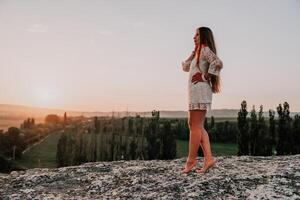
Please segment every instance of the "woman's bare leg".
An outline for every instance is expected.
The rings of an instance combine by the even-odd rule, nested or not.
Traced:
[[[203,144],[203,137],[204,135],[202,130],[201,136],[201,138],[199,142],[200,142],[200,145],[202,149],[204,157],[203,158],[203,167],[204,167],[207,155],[207,150]],[[201,110],[201,116],[200,120],[201,130],[203,129],[204,125],[205,116],[206,114],[206,110]]]
[[[204,158],[203,166],[202,168],[203,170],[207,162],[211,162],[213,160],[212,155],[209,139],[209,137],[207,132],[204,128],[202,131],[202,136],[200,142],[201,146],[203,150]]]
[[[207,132],[204,127],[204,125],[205,124],[201,123],[202,124],[201,131],[202,132],[201,137],[202,135],[200,142],[203,149],[204,156],[205,158],[203,167],[199,170],[196,171],[198,172],[204,172],[212,166],[214,165],[215,161],[213,158],[212,154],[211,149],[209,138],[209,136]]]
[[[201,124],[200,126],[201,118],[201,112],[198,111],[200,110],[192,110],[194,111],[189,111],[189,118],[188,122],[190,131],[189,146],[189,152],[186,164],[184,170],[181,171],[185,173],[188,172],[197,164],[197,159],[196,161],[199,145],[200,145],[201,135]]]
[[[206,130],[203,127],[202,132],[202,138],[201,143],[203,147],[205,150],[204,149],[206,156],[205,154],[206,160],[207,161],[209,161],[213,159],[212,157],[212,153],[209,139],[209,136]]]
[[[201,146],[203,153],[203,165],[204,167],[206,156],[206,152],[204,147],[203,146],[202,142],[202,138],[201,136],[200,145]],[[203,134],[202,135],[203,137]]]

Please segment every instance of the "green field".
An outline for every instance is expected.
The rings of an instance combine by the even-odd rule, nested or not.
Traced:
[[[60,137],[61,133],[53,133],[47,137],[44,141],[38,144],[24,154],[21,160],[17,160],[19,164],[28,168],[34,168],[39,167],[43,168],[44,167],[51,168],[55,168],[56,166],[56,158],[57,144]]]
[[[214,143],[212,143],[211,146],[213,156],[221,156],[232,155],[236,155],[238,150],[236,144],[215,143]],[[177,140],[177,154],[176,156],[177,158],[186,157],[188,156],[188,143],[190,142],[183,140]],[[198,147],[201,148],[201,147],[202,146]]]
[[[24,166],[28,168],[44,167],[51,168],[56,168],[56,157],[57,143],[61,134],[62,133],[53,133],[47,137],[44,141],[35,146],[23,155],[22,159],[17,161],[19,164]],[[237,146],[238,145],[234,144],[212,143],[213,156],[232,155],[236,155],[237,150]],[[177,140],[177,158],[187,157],[188,153],[188,141],[181,140]]]

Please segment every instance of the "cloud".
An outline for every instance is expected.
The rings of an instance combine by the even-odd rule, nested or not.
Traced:
[[[42,33],[47,31],[47,26],[46,26],[42,24],[35,24],[31,25],[28,29],[27,27],[26,31],[34,33]]]

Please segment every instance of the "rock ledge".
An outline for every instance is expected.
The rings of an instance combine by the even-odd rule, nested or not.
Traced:
[[[74,166],[50,169],[46,168],[37,168],[24,171],[14,171],[7,175],[0,174],[0,199],[94,199],[272,199],[276,198],[283,199],[300,199],[300,153],[299,155],[266,157],[236,156],[226,156],[216,157],[217,162],[215,167],[205,174],[199,174],[192,172],[187,175],[180,175],[180,170],[184,165],[186,157],[174,160],[128,161],[98,162],[90,163],[86,163],[79,166]],[[198,157],[199,162],[198,167],[202,165],[203,157]]]

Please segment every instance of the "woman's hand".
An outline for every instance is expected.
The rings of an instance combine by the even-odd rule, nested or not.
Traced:
[[[204,74],[204,79],[205,77],[206,81],[204,81],[202,77],[202,73],[198,72],[192,76],[192,81],[191,79],[192,83],[196,84],[198,82],[204,82],[208,81],[209,79],[209,74],[207,73]]]

